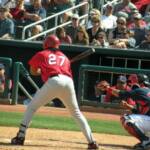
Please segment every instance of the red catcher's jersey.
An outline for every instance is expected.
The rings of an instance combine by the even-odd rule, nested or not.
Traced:
[[[29,61],[29,65],[36,69],[40,68],[41,70],[41,75],[42,79],[44,82],[48,80],[48,78],[54,75],[61,74],[66,75],[72,78],[72,73],[70,64],[70,60],[68,59],[66,55],[65,55],[59,50],[51,50],[47,49],[42,51],[41,51],[34,55]]]

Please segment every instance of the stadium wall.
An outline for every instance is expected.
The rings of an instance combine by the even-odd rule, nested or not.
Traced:
[[[96,47],[95,46],[96,51],[97,52],[80,61],[76,62],[72,65],[72,67],[74,78],[76,88],[76,92],[77,90],[78,85],[79,67],[82,64],[98,65],[109,66],[120,67],[124,67],[124,61],[126,58],[129,59],[128,64],[126,67],[131,68],[139,68],[138,64],[140,59],[142,62],[140,60],[140,66],[143,69],[149,69],[149,61],[146,60],[150,60],[150,51],[137,50],[133,49],[107,49]],[[28,60],[38,51],[42,50],[42,42],[27,42],[11,40],[0,40],[0,56],[3,57],[7,57],[11,58],[13,62],[16,62],[21,61],[28,70]],[[71,58],[84,51],[90,48],[92,48],[87,46],[67,45],[61,45],[61,47],[60,47],[65,54],[70,58]],[[93,73],[88,81],[89,89],[92,88],[93,90],[93,85],[95,81],[98,77],[94,74]],[[33,79],[38,83],[39,87],[42,83],[39,77],[33,77]],[[119,63],[117,60],[116,62],[112,64],[112,59],[109,58],[119,58]],[[29,88],[29,87],[24,80],[23,82],[24,82],[26,87]]]

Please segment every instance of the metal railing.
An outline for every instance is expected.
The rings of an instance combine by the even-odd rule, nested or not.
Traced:
[[[46,34],[55,30],[59,27],[62,27],[67,25],[71,23],[71,21],[69,21],[58,26],[57,23],[58,17],[63,14],[69,11],[75,10],[76,9],[80,7],[88,4],[88,2],[84,2],[82,3],[81,3],[77,5],[65,10],[55,14],[43,19],[36,22],[28,25],[23,28],[22,35],[22,40],[27,41],[31,40]],[[34,26],[49,20],[53,18],[55,18],[55,27],[45,31],[39,34],[26,39],[25,38],[25,31],[30,28]],[[84,15],[78,18],[81,19],[88,17],[88,14],[86,14]]]
[[[22,75],[26,80],[27,81],[31,84],[29,85],[32,85],[36,91],[40,89],[39,88],[30,76],[29,73],[22,63],[23,62],[16,62],[14,63],[13,74],[13,81],[12,96],[12,104],[18,104],[18,93],[19,87],[23,93],[31,100],[32,100],[32,95],[29,93],[28,92],[25,87],[24,87],[20,81],[20,75]]]
[[[122,2],[119,0],[111,0],[113,1],[109,1],[105,4],[104,4],[102,8],[104,8],[109,4],[113,5],[117,3],[118,2]]]

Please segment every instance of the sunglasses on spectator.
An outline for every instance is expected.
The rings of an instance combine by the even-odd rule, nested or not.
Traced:
[[[82,33],[84,32],[81,30],[76,31]]]
[[[104,37],[103,36],[99,36],[98,38],[103,39]]]
[[[121,22],[117,22],[117,24],[124,25],[126,23]]]
[[[71,19],[77,21],[78,19],[77,18],[73,18]]]

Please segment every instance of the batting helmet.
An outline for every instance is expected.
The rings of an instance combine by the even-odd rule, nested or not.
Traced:
[[[46,38],[43,43],[43,47],[44,49],[51,48],[58,48],[60,44],[60,41],[57,36],[53,35],[51,35],[47,37]]]
[[[147,75],[143,74],[139,74],[137,75],[139,84],[143,84],[142,83],[146,86],[150,86],[149,79]]]

